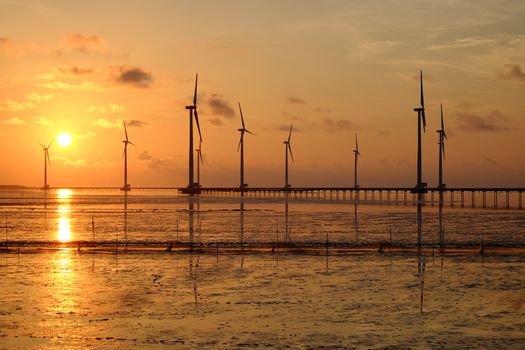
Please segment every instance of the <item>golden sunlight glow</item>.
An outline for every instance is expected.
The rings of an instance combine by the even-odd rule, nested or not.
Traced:
[[[73,193],[73,191],[69,189],[58,189],[56,193],[57,195],[57,199],[63,199],[61,200],[68,199]]]
[[[57,141],[59,145],[63,147],[67,147],[72,143],[72,139],[71,135],[66,132],[61,132],[57,137]]]
[[[62,217],[58,219],[58,233],[57,237],[60,242],[67,242],[71,241],[71,233],[70,222],[68,217]]]

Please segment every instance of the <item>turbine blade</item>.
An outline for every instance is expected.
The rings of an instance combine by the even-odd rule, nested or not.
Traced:
[[[245,129],[245,124],[244,120],[241,106],[240,102],[238,103],[241,119],[242,125],[242,129]]]
[[[202,138],[199,122],[197,109],[195,109],[194,112],[196,122],[199,135],[200,141],[201,142],[202,142]]]
[[[294,159],[291,146],[288,142],[287,146],[289,150],[292,161],[293,163],[294,161]]]
[[[244,129],[244,131],[254,136],[258,136],[257,135],[250,131],[246,129]]]
[[[239,152],[243,139],[243,134],[241,131],[241,136],[239,142],[237,151]]]
[[[290,142],[292,131],[293,126],[291,123],[288,139],[288,144]]]
[[[123,160],[126,152],[127,147],[127,143],[125,143],[125,147],[124,147],[122,155],[122,158]]]
[[[196,74],[195,83],[194,95],[193,100],[193,104],[196,108],[197,104],[197,95],[198,79],[198,74]]]
[[[49,149],[52,144],[53,144],[54,140],[54,137],[48,145],[47,148]]]
[[[128,136],[125,122],[123,119],[123,125],[125,132],[126,143],[128,140]]]
[[[42,147],[45,151],[46,148],[43,144],[39,143],[37,143],[41,146],[42,146]]]
[[[447,158],[445,156],[445,145],[443,141],[441,144],[443,155],[443,159]]]
[[[421,98],[420,96],[421,102],[421,107],[424,108],[424,100],[423,83],[422,70],[420,70],[420,86]]]
[[[356,150],[359,154],[358,141],[357,132],[355,135],[356,149]]]
[[[423,127],[424,132],[426,132],[426,124],[425,111],[423,108],[421,112],[422,117]]]
[[[129,141],[127,143],[132,145],[135,146],[137,145]]]
[[[199,150],[199,157],[201,164],[203,164],[203,160],[202,151]]]
[[[51,166],[49,153],[46,148],[46,158],[49,166]]]

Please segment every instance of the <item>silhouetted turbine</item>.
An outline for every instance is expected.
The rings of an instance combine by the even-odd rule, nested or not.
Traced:
[[[294,159],[291,147],[291,137],[293,126],[291,124],[288,139],[282,142],[285,144],[285,187],[286,189],[291,187],[288,181],[288,154],[289,152],[293,163]]]
[[[355,188],[359,187],[358,184],[358,160],[358,156],[360,156],[358,145],[357,132],[355,135],[355,149],[353,150],[354,154],[354,186]]]
[[[128,144],[134,145],[133,143],[129,141],[126,126],[125,121],[123,121],[123,125],[125,133],[125,140],[121,141],[124,143],[124,148],[122,157],[124,158],[124,184],[121,190],[125,191],[129,191],[131,188],[129,184],[128,185],[127,174],[127,148]]]
[[[40,143],[38,144],[41,146],[42,146],[44,153],[44,186],[41,188],[44,190],[48,190],[50,187],[47,182],[47,166],[50,165],[49,149],[51,146],[54,140],[53,138],[50,143],[49,143],[47,147]]]
[[[240,139],[238,147],[238,153],[240,150],[240,188],[242,189],[246,187],[246,185],[244,181],[244,133],[246,132],[255,136],[255,134],[250,131],[246,129],[240,102],[238,103],[239,107],[240,115],[242,126],[243,127],[237,130],[240,132]]]
[[[439,149],[439,163],[438,178],[439,178],[438,182],[438,187],[440,188],[444,188],[445,184],[443,182],[443,162],[445,158],[445,139],[447,139],[447,136],[444,128],[444,124],[443,109],[442,105],[440,105],[441,119],[441,129],[437,130],[437,132],[439,136],[439,143],[438,141]]]
[[[199,123],[197,107],[197,95],[198,77],[197,73],[195,81],[195,87],[194,91],[193,104],[184,107],[190,111],[189,116],[189,178],[188,191],[190,194],[195,192],[194,173],[194,167],[193,144],[193,116],[195,116],[195,120],[198,128],[199,136],[200,141],[202,142],[202,137]]]
[[[421,126],[423,126],[423,132],[426,128],[426,123],[424,103],[423,83],[422,72],[420,69],[420,107],[414,108],[414,109],[418,114],[418,142],[417,165],[417,180],[416,189],[422,189],[426,187],[426,183],[423,183],[422,178],[422,156],[421,133]]]

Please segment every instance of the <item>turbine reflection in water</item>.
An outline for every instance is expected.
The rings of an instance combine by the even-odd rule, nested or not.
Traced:
[[[59,189],[56,193],[58,205],[57,214],[58,212],[57,225],[57,240],[61,242],[70,242],[72,238],[71,231],[71,225],[70,221],[71,209],[70,204],[73,191],[68,189]]]

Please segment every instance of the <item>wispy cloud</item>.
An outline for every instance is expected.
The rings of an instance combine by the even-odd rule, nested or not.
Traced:
[[[502,77],[508,79],[512,79],[517,80],[523,82],[525,82],[525,72],[522,70],[521,65],[515,64],[508,64],[504,66],[507,68],[507,71],[502,74]]]
[[[96,82],[90,81],[85,81],[81,83],[77,84],[73,84],[65,82],[59,81],[52,81],[54,82],[41,83],[37,86],[49,89],[69,91],[95,92],[101,92],[106,91],[106,88],[100,84]]]
[[[18,43],[11,39],[4,37],[0,37],[0,53],[10,57],[16,57],[22,55],[26,53],[46,53],[50,51],[50,48],[46,46],[33,43]]]
[[[334,119],[330,118],[326,117],[328,118],[323,118],[321,121],[323,128],[327,131],[331,132],[335,132],[343,130],[347,130],[353,128],[355,128],[355,125],[351,122],[347,120],[343,119]]]
[[[499,40],[494,38],[478,37],[468,37],[466,38],[462,38],[456,39],[452,42],[441,44],[437,44],[428,46],[427,49],[432,50],[439,50],[460,49],[467,48],[484,46],[489,44],[493,44],[499,42]]]
[[[98,106],[93,106],[93,105],[88,107],[88,112],[94,112],[104,114],[109,114],[120,113],[124,111],[126,109],[122,106],[117,104],[111,103],[109,105],[104,107]]]
[[[95,35],[86,35],[79,33],[72,33],[65,36],[62,40],[62,48],[67,50],[76,51],[84,53],[93,52],[103,52],[107,51],[107,45],[105,41],[100,37]]]
[[[76,134],[75,136],[80,139],[87,139],[92,138],[96,136],[97,136],[97,134],[93,132],[90,131],[83,134]]]
[[[12,117],[4,120],[4,124],[9,125],[21,125],[25,123],[24,121],[17,117]]]
[[[320,113],[330,113],[333,111],[329,108],[325,107],[318,107],[314,108],[314,111]]]
[[[207,104],[211,109],[213,115],[228,118],[235,118],[235,112],[230,102],[223,97],[222,95],[213,93],[207,100]]]
[[[26,100],[38,103],[45,101],[49,101],[53,99],[54,99],[55,95],[51,94],[39,94],[35,92],[33,92],[26,95]]]
[[[52,126],[53,124],[53,122],[45,117],[37,116],[34,120],[33,122],[36,124],[39,124],[45,126]]]
[[[36,104],[30,101],[18,102],[11,100],[7,100],[0,104],[1,109],[12,112],[16,112],[35,108],[38,106]]]
[[[161,159],[157,158],[152,155],[147,151],[143,151],[139,156],[138,158],[141,160],[147,161],[148,163],[148,167],[154,169],[172,169],[175,167],[175,163],[171,160],[167,159]]]
[[[290,130],[290,125],[285,124],[281,124],[276,127],[276,130],[285,132],[289,132]],[[293,126],[293,132],[300,132],[303,130],[295,126]]]
[[[132,120],[126,121],[126,125],[130,127],[136,127],[140,128],[146,126],[148,123],[141,120],[134,119]]]
[[[92,121],[91,124],[98,127],[106,129],[117,128],[121,128],[122,121],[119,119],[112,121],[109,120],[104,118],[100,118]]]
[[[153,82],[153,76],[151,73],[147,72],[141,68],[137,67],[130,67],[123,66],[116,68],[115,77],[115,82],[125,85],[142,88],[149,88]]]
[[[290,96],[288,97],[287,97],[286,101],[293,104],[298,104],[302,105],[306,104],[306,102],[305,100],[298,97]]]
[[[69,157],[57,156],[56,155],[50,157],[51,161],[55,161],[60,162],[64,165],[69,167],[80,168],[85,168],[89,166],[88,163],[87,159],[83,158],[73,159],[67,158]]]
[[[91,68],[86,68],[75,66],[65,65],[56,66],[54,70],[64,75],[71,75],[75,76],[84,75],[88,75],[94,72],[95,71]]]
[[[503,115],[498,111],[491,111],[488,115],[484,117],[476,114],[466,113],[456,113],[455,117],[457,120],[459,125],[459,129],[468,132],[500,132],[509,130],[508,123],[508,118]]]

